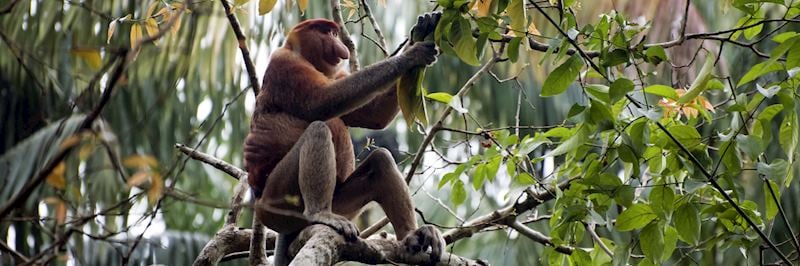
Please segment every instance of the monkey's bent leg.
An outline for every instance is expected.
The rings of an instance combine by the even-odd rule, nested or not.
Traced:
[[[417,228],[412,201],[403,178],[396,165],[389,151],[381,148],[374,151],[360,164],[345,182],[337,187],[333,197],[333,208],[334,212],[350,218],[357,215],[366,204],[375,200],[381,207],[394,227],[397,239],[402,239]]]

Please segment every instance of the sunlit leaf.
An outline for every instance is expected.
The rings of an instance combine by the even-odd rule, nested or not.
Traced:
[[[565,141],[563,141],[560,145],[543,156],[544,157],[551,157],[560,155],[566,153],[575,149],[579,147],[585,143],[588,139],[590,132],[587,126],[581,126],[574,135]]]
[[[432,93],[425,95],[425,97],[445,104],[449,104],[453,97],[453,96],[447,93],[443,92],[435,92],[437,93]]]

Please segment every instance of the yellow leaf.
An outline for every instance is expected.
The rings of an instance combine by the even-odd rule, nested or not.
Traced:
[[[165,8],[161,8],[156,14],[152,15],[152,17],[165,16],[164,19],[167,20],[168,20],[168,17],[167,17],[170,13],[169,14],[168,8],[164,7]]]
[[[47,184],[57,189],[62,190],[66,187],[66,180],[64,176],[65,170],[65,165],[63,161],[62,161],[49,173],[46,179]]]
[[[269,13],[274,7],[277,1],[278,0],[260,0],[259,3],[258,11],[259,15],[263,15]]]
[[[139,171],[129,178],[126,183],[129,188],[140,185],[146,181],[147,181],[150,176],[148,172],[146,171]]]
[[[146,11],[145,17],[148,18],[153,17],[153,12],[157,6],[161,1],[159,0],[154,0],[149,6],[147,12]]]
[[[107,43],[110,43],[110,40],[113,36],[115,32],[117,26],[119,22],[115,19],[110,22],[109,25],[107,33]]]
[[[130,45],[131,49],[138,49],[139,43],[139,42],[142,38],[142,31],[141,27],[138,23],[134,23],[131,28],[130,35]]]
[[[152,173],[151,178],[151,186],[149,190],[147,191],[148,199],[150,206],[153,206],[161,196],[163,191],[163,180],[159,173]]]
[[[307,9],[308,5],[308,0],[297,0],[298,6],[301,12],[301,14],[304,14],[306,9]]]
[[[100,55],[100,51],[97,49],[80,49],[76,48],[71,50],[72,54],[84,60],[92,69],[99,70],[102,65],[102,60]]]
[[[249,2],[251,0],[234,0],[234,6],[240,6],[245,4]]]
[[[532,21],[529,25],[527,29],[528,34],[534,35],[541,36],[541,34],[538,29],[535,25],[536,24]]]
[[[145,22],[145,27],[149,37],[155,36],[157,35],[159,31],[159,27],[155,19],[153,18],[147,18]]]
[[[147,155],[140,155],[132,155],[127,157],[123,160],[123,164],[127,167],[134,168],[155,168],[158,164],[157,160],[153,156]]]
[[[492,2],[492,0],[477,0],[474,2],[474,6],[473,8],[477,11],[477,15],[480,17],[484,17],[490,15],[490,10]]]

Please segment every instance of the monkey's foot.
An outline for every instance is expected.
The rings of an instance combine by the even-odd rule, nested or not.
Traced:
[[[330,227],[335,230],[344,237],[347,241],[352,242],[358,239],[359,232],[357,228],[351,221],[344,217],[330,212],[321,212],[317,213],[308,215],[311,224],[321,224]]]
[[[434,32],[440,19],[441,19],[442,13],[440,12],[431,12],[418,16],[417,23],[413,27],[411,33],[411,42],[418,42],[422,41],[430,34]]]
[[[433,225],[424,225],[408,235],[403,239],[403,243],[408,251],[413,253],[424,252],[429,246],[431,249],[431,261],[439,261],[443,252],[446,243],[440,232]]]

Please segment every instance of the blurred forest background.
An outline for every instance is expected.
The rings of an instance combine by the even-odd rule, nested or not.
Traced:
[[[0,205],[5,205],[38,171],[63,149],[73,150],[20,205],[0,218],[0,265],[15,264],[9,249],[29,257],[47,253],[57,265],[190,264],[213,234],[222,227],[236,180],[208,165],[190,159],[174,147],[178,142],[238,166],[242,166],[242,142],[248,131],[254,99],[235,36],[219,1],[196,0],[186,12],[178,12],[186,3],[169,0],[1,0],[0,5],[0,187]],[[453,115],[444,122],[470,130],[526,125],[531,127],[510,130],[520,137],[564,124],[574,104],[586,101],[584,93],[576,85],[556,97],[539,97],[542,83],[558,64],[544,58],[546,53],[522,47],[517,63],[498,63],[489,75],[483,76],[461,100],[469,115]],[[476,190],[467,184],[465,203],[453,204],[451,186],[436,188],[443,176],[477,151],[485,140],[456,132],[443,132],[423,159],[410,189],[427,222],[450,227],[503,207],[523,190],[509,185],[513,180],[500,176]],[[431,1],[371,0],[345,0],[342,12],[362,66],[377,62],[400,47],[417,16],[434,8]],[[303,1],[309,6],[301,13],[295,1],[281,1],[266,15],[258,15],[258,1],[232,1],[245,34],[259,81],[272,51],[281,45],[290,26],[306,18],[331,18],[329,1]],[[578,25],[598,23],[601,14],[616,11],[631,21],[640,21],[648,43],[670,41],[686,1],[584,0],[572,6]],[[501,227],[459,241],[447,251],[469,258],[482,259],[496,265],[543,265],[546,246]],[[404,173],[425,137],[419,127],[409,127],[400,115],[392,126],[382,131],[352,129],[356,155],[378,146],[390,148]],[[60,134],[74,131],[101,101],[111,75],[115,55],[130,48],[134,30],[148,35],[171,16],[181,16],[173,28],[153,44],[144,45],[123,75],[90,134]],[[707,249],[680,248],[669,262],[676,264],[758,264],[761,254],[758,246],[747,250],[730,249],[725,245],[706,245]],[[479,68],[446,53],[428,70],[424,84],[428,91],[454,94]],[[734,27],[743,12],[730,8],[730,1],[691,1],[689,33],[723,30]],[[738,79],[753,65],[762,61],[750,48],[726,44],[716,71]],[[691,84],[703,63],[673,70],[663,68],[648,81],[677,87]],[[779,198],[789,224],[800,225],[800,189],[796,180]],[[744,175],[741,179],[742,194],[761,205],[765,204],[761,181]],[[368,3],[387,44],[385,53],[376,45],[377,35],[364,15],[363,3]],[[776,243],[788,240],[786,222],[769,223],[765,230]],[[694,48],[669,50],[673,66],[694,60]],[[536,168],[546,177],[564,158],[539,161]],[[362,229],[383,217],[378,210],[369,210],[357,223]],[[604,238],[625,242],[629,234],[598,228]],[[780,25],[781,31],[800,30],[798,23],[781,24],[764,24],[763,35]],[[428,101],[429,117],[439,117],[447,105]],[[733,234],[724,236],[703,235],[702,241],[730,240],[744,236]],[[549,218],[552,201],[534,211],[543,221]],[[777,44],[757,41],[752,48],[769,53]],[[550,226],[547,221],[530,223],[529,227],[548,233]],[[532,24],[547,25],[547,19],[530,10]],[[554,27],[538,26],[542,36],[558,36]],[[782,14],[786,8],[766,6],[763,14]],[[708,43],[707,50],[720,51],[720,42]],[[704,128],[703,135],[713,135],[714,128]],[[240,225],[248,228],[250,219],[241,219]],[[780,153],[774,144],[766,153]],[[243,259],[222,264],[245,264]],[[515,78],[507,82],[497,82],[508,77]],[[151,22],[146,14],[159,19]],[[547,6],[549,1],[534,1]]]

